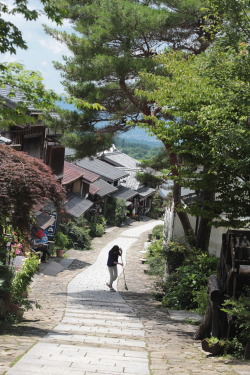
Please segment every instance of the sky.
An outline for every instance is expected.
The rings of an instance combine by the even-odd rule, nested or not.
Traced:
[[[52,62],[55,61],[63,61],[62,56],[65,55],[69,55],[69,51],[65,45],[57,41],[45,33],[42,25],[45,24],[51,27],[60,29],[62,28],[66,31],[72,31],[71,27],[69,23],[64,21],[63,25],[61,28],[51,21],[44,15],[41,15],[37,21],[26,21],[25,18],[17,14],[14,16],[8,16],[8,20],[14,23],[23,33],[23,38],[28,46],[28,50],[17,49],[16,55],[7,53],[0,55],[1,62],[18,62],[25,65],[26,69],[31,70],[40,71],[44,79],[44,83],[47,88],[55,91],[61,95],[63,92],[63,87],[61,83],[62,79],[60,75],[60,72],[55,69]],[[39,0],[31,0],[30,2],[34,8],[39,8],[40,4]],[[6,0],[8,4],[10,0]]]

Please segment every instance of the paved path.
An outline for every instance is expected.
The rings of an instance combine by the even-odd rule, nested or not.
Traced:
[[[144,218],[143,222],[128,222],[126,227],[110,229],[102,238],[95,238],[92,242],[92,251],[80,251],[72,250],[68,252],[69,259],[76,259],[69,268],[55,276],[41,275],[36,279],[33,287],[29,294],[31,299],[35,300],[42,306],[41,310],[30,310],[25,313],[23,322],[14,329],[13,333],[0,334],[0,374],[31,375],[41,374],[52,375],[90,374],[115,375],[123,374],[136,375],[250,375],[250,363],[222,357],[210,357],[201,350],[200,342],[193,341],[192,336],[197,328],[187,322],[188,313],[180,311],[168,311],[151,296],[156,278],[146,274],[147,265],[140,262],[141,254],[147,235],[158,222]],[[125,290],[122,275],[118,281],[118,292],[114,293],[108,291],[105,285],[108,277],[106,266],[107,252],[115,242],[123,248],[126,255],[127,263],[125,270],[127,283],[129,290]]]
[[[25,375],[29,372],[33,374],[56,375],[73,374],[71,375],[105,374],[150,375],[149,369],[148,356],[145,345],[145,334],[143,325],[134,312],[118,292],[110,292],[106,285],[108,278],[106,263],[108,251],[115,244],[123,248],[123,260],[125,264],[127,251],[135,243],[143,232],[148,231],[159,222],[154,221],[145,223],[139,227],[124,230],[119,237],[110,242],[101,251],[95,263],[79,274],[69,283],[67,293],[67,303],[65,313],[61,322],[54,328],[53,332],[46,335],[43,340],[26,353],[7,374],[12,375]],[[123,267],[119,267],[120,274]]]

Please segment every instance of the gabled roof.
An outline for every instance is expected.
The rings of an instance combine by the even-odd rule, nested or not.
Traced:
[[[116,191],[117,191],[117,188],[112,185],[101,179],[100,179],[93,183],[93,185],[97,188],[99,188],[99,191],[95,194],[101,197],[103,197],[107,195],[111,194]]]
[[[79,167],[74,164],[65,161],[64,164],[64,174],[62,184],[65,185],[69,184],[71,182],[75,181],[80,178],[82,178],[88,182],[91,183],[95,181],[99,178],[99,176],[83,168]]]
[[[70,215],[76,218],[78,218],[81,216],[93,206],[93,202],[92,202],[89,200],[84,198],[78,194],[70,193],[67,196],[68,201],[66,204],[66,212]]]
[[[116,168],[96,158],[89,158],[87,157],[83,159],[75,162],[77,166],[79,166],[86,169],[99,175],[105,180],[107,180],[113,182],[118,180],[124,177],[128,176],[128,173],[122,170],[119,170]]]
[[[123,167],[130,170],[139,169],[140,169],[140,162],[137,160],[121,152],[121,151],[116,150],[112,152],[107,152],[102,155],[101,156],[101,160],[103,160],[117,167]]]
[[[118,198],[127,200],[132,198],[138,194],[138,192],[134,190],[128,188],[124,186],[119,186],[117,191],[111,196],[117,199],[119,199]]]

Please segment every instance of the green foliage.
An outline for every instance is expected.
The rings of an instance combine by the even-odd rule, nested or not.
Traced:
[[[18,63],[5,63],[2,67],[0,79],[0,83],[2,87],[6,87],[8,93],[7,96],[11,101],[17,95],[22,98],[16,105],[15,107],[9,108],[2,97],[0,100],[0,112],[1,128],[5,129],[10,126],[18,124],[23,125],[24,123],[31,124],[35,124],[35,118],[29,115],[31,106],[38,110],[41,113],[40,118],[49,111],[54,110],[55,105],[55,101],[60,99],[54,91],[45,89],[45,88],[41,74],[39,72],[26,70],[22,64]]]
[[[152,147],[146,144],[130,142],[122,138],[117,137],[114,141],[115,146],[119,149],[124,153],[139,161],[144,160],[142,161],[146,160],[156,158],[159,152],[160,148],[158,147]]]
[[[228,354],[237,358],[242,359],[243,357],[243,353],[244,349],[242,344],[238,341],[237,337],[235,337],[231,339],[219,339],[216,337],[211,336],[213,337],[207,338],[204,340],[208,343],[208,348],[211,348],[211,352],[214,352],[215,355],[228,355]],[[212,349],[215,348],[215,350]]]
[[[78,112],[64,114],[61,119],[68,118],[69,122],[67,126],[68,133],[77,132],[80,137],[80,143],[85,140],[81,135],[85,132],[92,132],[96,135],[114,134],[118,131],[127,131],[130,126],[126,120],[141,122],[140,112],[151,113],[152,103],[147,103],[136,99],[134,93],[136,87],[141,87],[138,77],[140,71],[155,71],[157,65],[152,58],[161,45],[172,45],[176,48],[196,49],[196,53],[204,44],[205,35],[200,24],[203,12],[199,11],[200,2],[196,0],[187,1],[181,0],[170,9],[166,6],[154,6],[149,2],[144,2],[125,0],[96,0],[89,2],[83,2],[79,0],[59,0],[56,4],[66,10],[66,17],[72,24],[74,31],[70,34],[46,27],[46,31],[56,39],[66,44],[71,53],[70,57],[65,58],[64,63],[56,62],[55,67],[62,72],[64,79],[64,85],[69,96],[81,101],[91,103],[99,103],[104,110],[95,112],[90,109],[85,115],[78,106]],[[105,122],[105,126],[96,130],[95,125]],[[79,151],[84,148],[75,141],[75,145]],[[93,150],[97,149],[95,138],[93,136],[94,145]],[[136,158],[143,159],[144,155],[137,154]],[[192,38],[192,46],[188,43]],[[197,33],[197,26],[199,30],[199,37]]]
[[[156,101],[159,107],[164,108],[163,118],[151,118],[155,125],[154,134],[163,141],[178,158],[173,159],[175,163],[172,167],[174,182],[197,192],[198,199],[187,206],[179,205],[176,210],[187,212],[194,216],[201,216],[214,226],[242,226],[242,218],[248,216],[249,204],[248,162],[250,154],[247,146],[250,134],[248,125],[249,101],[249,47],[245,45],[244,49],[245,53],[237,52],[229,48],[224,53],[215,47],[208,53],[197,56],[191,56],[182,52],[171,52],[157,59],[158,63],[165,67],[166,75],[142,74],[147,91],[138,91],[139,98]],[[148,116],[144,121],[147,128]]]
[[[163,239],[163,232],[164,226],[162,224],[158,224],[160,225],[157,225],[153,228],[152,233],[152,239],[156,239],[158,240]]]
[[[169,241],[166,246],[166,259],[168,271],[171,273],[174,271],[184,263],[184,261],[194,250],[191,248],[186,244],[182,244],[178,242]]]
[[[79,219],[75,221],[68,221],[70,222],[64,224],[60,224],[60,230],[67,236],[68,240],[67,248],[74,248],[78,249],[87,250],[90,248],[91,242],[89,225],[86,219]]]
[[[12,268],[7,266],[0,261],[0,319],[1,319],[6,315],[8,304],[10,299],[11,283],[11,279],[12,281],[14,275],[13,270]]]
[[[12,302],[16,303],[27,309],[32,307],[32,305],[27,299],[24,295],[28,292],[28,288],[38,267],[40,261],[38,257],[36,255],[32,255],[25,259],[22,267],[21,270],[17,272],[11,282],[11,287],[10,289]]]
[[[152,243],[149,247],[147,255],[147,264],[149,265],[149,269],[148,273],[152,275],[157,275],[162,277],[164,276],[165,264],[165,259],[163,247],[162,239],[160,239],[153,242]]]
[[[91,222],[90,225],[90,235],[93,237],[102,237],[105,232],[106,228],[106,219],[102,216],[100,215],[96,217],[95,218],[94,222]]]
[[[62,250],[66,249],[69,242],[68,236],[64,234],[64,233],[59,230],[58,230],[55,235],[54,238],[55,243],[54,244],[55,249]]]
[[[136,179],[143,185],[148,186],[153,188],[157,188],[162,183],[162,179],[160,177],[156,176],[152,173],[153,172],[151,169],[151,172],[141,172],[136,173]]]
[[[233,298],[229,298],[224,301],[222,310],[234,318],[234,324],[237,329],[237,337],[240,342],[244,345],[250,341],[250,289],[249,287],[245,289],[245,293],[241,295],[238,299]]]
[[[165,209],[163,201],[159,196],[160,195],[156,192],[153,197],[152,204],[150,211],[150,212],[147,213],[147,216],[153,218],[153,219],[157,219],[163,216],[165,211]]]
[[[168,156],[166,151],[167,150],[162,147],[163,148],[158,148],[154,149],[155,151],[155,155],[151,156],[151,158],[144,158],[141,165],[144,169],[145,168],[149,167],[154,169],[155,170],[165,172],[165,174],[170,172],[169,171],[170,165]]]
[[[201,253],[185,260],[184,264],[176,269],[176,271],[170,274],[164,286],[165,295],[163,299],[163,304],[166,306],[177,309],[185,309],[189,310],[196,309],[198,306],[197,293],[207,285],[209,276],[215,272],[218,264],[218,259],[213,256]]]
[[[108,203],[107,206],[106,216],[107,222],[108,225],[117,226],[121,226],[122,222],[123,223],[126,216],[127,211],[126,206],[126,201],[123,199],[117,199],[111,198]]]

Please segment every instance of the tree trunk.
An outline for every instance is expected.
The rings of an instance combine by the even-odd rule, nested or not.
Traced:
[[[210,238],[211,232],[211,225],[209,224],[210,220],[210,219],[204,217],[200,217],[199,220],[198,230],[196,236],[196,247],[201,249],[202,251],[207,252],[208,252]],[[211,213],[211,203],[212,205],[215,199],[215,195],[214,192],[207,191],[203,191],[203,201],[201,209],[205,211],[210,211]]]
[[[212,322],[212,309],[210,305],[209,303],[203,321],[199,326],[193,337],[194,340],[202,340],[208,337],[210,337]]]
[[[196,247],[201,249],[202,251],[207,252],[209,247],[209,243],[211,232],[211,225],[207,224],[209,223],[209,220],[201,217],[199,221],[198,231],[196,237]]]
[[[177,213],[184,231],[185,237],[190,246],[195,246],[195,234],[190,222],[189,218],[187,213],[182,211],[178,211],[178,206],[180,206],[182,202],[181,201],[181,188],[180,184],[176,181],[174,181],[173,193],[174,205],[175,209]],[[168,153],[169,158],[171,167],[171,171],[173,176],[177,177],[179,176],[178,169],[179,162],[178,157],[178,155],[172,152],[171,151],[171,145],[166,144],[165,146]]]

